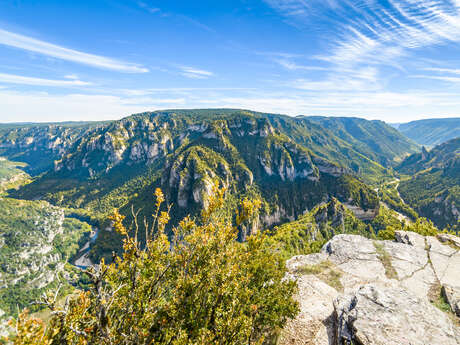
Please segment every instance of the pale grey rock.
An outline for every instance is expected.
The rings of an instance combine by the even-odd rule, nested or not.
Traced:
[[[460,252],[456,252],[456,253],[449,257],[445,269],[437,274],[440,281],[442,285],[449,285],[456,288],[460,289]]]
[[[439,282],[443,286],[448,286],[460,290],[460,250],[454,248],[448,245],[443,244],[434,237],[427,237],[426,239],[431,263],[436,276]]]
[[[309,275],[296,278],[299,289],[296,298],[298,300],[300,312],[294,320],[290,320],[284,329],[279,341],[280,344],[299,345],[326,345],[331,344],[330,340],[334,339],[334,321],[330,317],[334,310],[331,300],[335,299],[338,295],[337,291],[315,276]]]
[[[307,265],[315,265],[325,261],[328,259],[328,255],[325,253],[313,253],[315,254],[305,255],[301,255],[295,256],[290,259],[286,262],[286,266],[289,271],[291,272],[295,272],[299,270],[301,268]]]
[[[286,218],[290,220],[290,221],[295,219],[296,218],[292,215],[288,214],[286,210],[282,207],[278,206],[275,210],[269,214],[264,214],[260,216],[260,218],[261,222],[267,226],[272,226],[273,224],[277,224],[282,220],[280,219]]]
[[[206,131],[208,127],[206,124],[203,123],[199,125],[190,125],[188,128],[189,131],[193,131],[202,132]]]
[[[316,344],[343,345],[347,344],[378,345],[405,345],[460,344],[460,320],[455,321],[454,314],[441,311],[432,303],[440,297],[441,291],[454,312],[460,317],[460,253],[452,244],[452,240],[441,242],[435,237],[424,237],[414,233],[396,231],[396,241],[380,241],[367,239],[361,236],[342,234],[336,236],[324,245],[320,253],[303,256],[296,256],[287,261],[288,277],[296,280],[299,288],[298,297],[301,311],[298,317],[290,321],[282,333],[279,345]],[[328,284],[327,271],[324,275],[304,274],[302,267],[320,264],[327,261],[339,274],[341,286]],[[389,267],[395,271],[398,277],[387,277]],[[389,260],[382,260],[382,250]]]
[[[437,254],[447,256],[451,256],[457,252],[459,250],[448,245],[446,245],[440,242],[437,238],[432,236],[428,236],[427,238],[426,236],[426,241],[427,249],[429,249],[430,254]]]
[[[352,276],[350,280],[346,280],[349,283],[354,280],[353,277],[359,277],[359,280],[365,279],[372,280],[378,279],[385,280],[385,269],[378,257],[373,241],[357,235],[349,235],[341,234],[334,237],[334,238],[324,245],[321,252],[328,254],[328,259],[335,264],[342,270]]]
[[[411,292],[416,296],[420,298],[425,299],[431,295],[434,287],[438,286],[437,283],[438,282],[431,265],[426,265],[425,267],[419,270],[414,271],[411,275],[404,277],[399,281],[399,284],[406,289]],[[439,291],[435,291],[436,293]]]
[[[425,300],[414,296],[407,289],[397,288],[385,288],[372,284],[366,284],[350,294],[339,296],[334,302],[334,307],[337,318],[337,343],[340,344],[353,342],[364,345],[426,345],[430,344],[459,345],[460,339],[455,326],[448,316]]]
[[[217,139],[218,137],[218,136],[215,132],[211,131],[209,132],[208,132],[204,134],[203,133],[203,138],[212,139]]]
[[[427,253],[423,247],[418,247],[408,248],[407,244],[393,242],[389,241],[382,241],[383,248],[391,257],[391,262],[397,273],[399,279],[403,279],[411,275],[415,272],[424,268],[428,265],[428,257]]]
[[[327,254],[329,258],[338,264],[346,263],[353,260],[372,261],[377,259],[376,251],[372,240],[356,235],[339,234],[333,238],[323,246],[321,252]]]
[[[190,183],[192,179],[192,177],[188,174],[183,174],[185,175],[179,177],[179,182],[177,198],[178,204],[181,207],[187,207],[188,203],[189,191]]]
[[[259,161],[267,175],[272,176],[274,174],[266,159],[262,158],[259,158]]]

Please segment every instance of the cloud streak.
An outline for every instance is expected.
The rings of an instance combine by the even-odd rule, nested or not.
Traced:
[[[318,66],[314,66],[300,65],[286,58],[284,59],[274,59],[274,61],[282,67],[288,70],[293,71],[301,70],[306,71],[321,71],[326,69],[323,67]]]
[[[441,73],[445,73],[449,74],[460,75],[460,69],[442,68],[424,68],[425,71],[429,71]]]
[[[98,68],[112,70],[127,73],[145,73],[150,71],[146,68],[136,64],[124,62],[119,60],[97,55],[87,53],[67,48],[26,36],[0,29],[0,44],[36,53],[55,58]]]
[[[182,70],[181,74],[186,77],[188,78],[195,79],[206,79],[210,77],[214,76],[214,73],[204,70],[186,66],[181,66],[180,69]]]
[[[415,78],[430,79],[444,81],[444,82],[448,82],[456,84],[460,84],[460,76],[454,77],[456,76],[443,76],[425,75],[415,75],[411,77]]]
[[[63,87],[84,86],[91,85],[91,82],[86,82],[73,78],[66,80],[57,80],[29,77],[10,74],[0,73],[0,82],[7,83],[24,85],[39,86]]]

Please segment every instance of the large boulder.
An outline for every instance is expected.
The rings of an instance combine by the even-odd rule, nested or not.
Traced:
[[[447,315],[424,299],[418,298],[405,289],[401,288],[386,288],[372,284],[366,284],[349,294],[338,297],[334,302],[334,309],[337,316],[337,344],[388,345],[425,345],[432,344],[455,345],[459,344],[460,338],[454,325]]]
[[[447,344],[460,344],[460,319],[454,315],[460,316],[460,251],[456,236],[425,237],[415,233],[396,231],[395,241],[380,241],[368,239],[361,236],[341,234],[336,236],[322,247],[321,253],[294,257],[288,261],[289,278],[297,280],[299,290],[297,298],[299,302],[301,311],[295,319],[290,321],[281,334],[279,345],[319,344],[327,345],[358,344],[364,345],[379,344]]]

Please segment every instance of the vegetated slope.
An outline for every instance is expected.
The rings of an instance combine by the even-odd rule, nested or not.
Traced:
[[[329,117],[313,116],[305,118],[311,121],[319,124],[333,133],[338,137],[349,143],[352,143],[362,154],[376,162],[386,167],[402,160],[408,152],[414,152],[418,151],[418,145],[409,140],[395,129],[384,122],[376,120],[370,121],[361,118],[345,117]]]
[[[359,234],[368,237],[375,237],[375,235],[369,226],[355,217],[355,215],[336,199],[332,198],[328,203],[324,203],[315,207],[315,208],[301,216],[297,220],[280,225],[271,230],[271,239],[279,244],[284,256],[288,259],[296,255],[308,254],[318,252],[324,244],[334,236],[341,233]]]
[[[13,187],[20,184],[25,180],[28,179],[28,174],[23,171],[27,166],[27,164],[20,162],[12,162],[3,157],[0,157],[0,192]]]
[[[51,135],[52,140],[32,141],[31,145],[43,143],[44,148],[28,147],[25,133],[13,146],[9,140],[8,154],[21,156],[23,150],[43,151],[58,144],[53,168],[14,194],[18,198],[42,198],[58,205],[86,208],[104,219],[114,207],[120,207],[125,214],[130,214],[132,205],[148,218],[152,213],[153,188],[160,187],[165,191],[167,201],[173,205],[173,213],[177,219],[199,210],[206,202],[213,185],[217,180],[234,198],[228,198],[228,209],[234,208],[240,197],[259,197],[265,203],[259,219],[265,227],[295,219],[305,211],[333,196],[370,216],[376,213],[378,202],[375,192],[359,179],[370,181],[392,176],[390,162],[396,161],[397,155],[414,151],[413,145],[406,139],[402,148],[387,152],[382,149],[372,155],[378,162],[367,156],[373,145],[367,138],[372,135],[359,135],[353,140],[336,136],[334,132],[308,119],[230,109],[210,109],[206,110],[174,110],[139,114],[107,123],[63,128],[64,137]],[[93,249],[99,253],[110,253],[118,241],[113,233],[103,230]],[[388,142],[394,140],[394,129],[379,125],[380,135]],[[50,138],[48,126],[35,129],[39,138]]]
[[[449,226],[455,229],[459,230],[460,213],[460,138],[457,138],[435,147],[430,151],[423,149],[421,153],[415,154],[409,157],[397,167],[398,171],[404,174],[409,174],[414,175],[409,179],[401,181],[399,189],[402,198],[421,215],[429,218],[440,227],[444,227]]]
[[[38,300],[43,292],[57,285],[60,277],[70,277],[73,273],[67,262],[78,250],[83,235],[90,232],[91,228],[88,224],[73,218],[66,218],[63,209],[51,205],[44,201],[26,201],[1,197],[0,202],[0,281],[1,285],[0,294],[0,316],[8,317],[16,313],[19,308],[30,307],[30,303]],[[40,308],[36,304],[33,308]]]
[[[431,119],[414,121],[407,123],[398,124],[397,129],[406,136],[421,145],[434,146],[455,138],[460,137],[460,118],[447,118],[443,119]]]
[[[270,230],[271,240],[276,241],[279,245],[284,256],[288,259],[294,256],[314,253],[319,251],[324,244],[338,234],[352,234],[364,236],[370,238],[393,239],[396,230],[403,230],[421,233],[426,235],[436,233],[439,231],[432,223],[422,218],[417,218],[417,222],[408,222],[400,217],[397,212],[386,207],[382,204],[374,218],[363,220],[356,217],[357,216],[334,197],[327,203],[323,203],[317,206],[294,221],[285,223]]]

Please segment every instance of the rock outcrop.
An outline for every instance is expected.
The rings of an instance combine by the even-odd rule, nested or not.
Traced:
[[[442,344],[449,345],[460,344],[460,239],[451,235],[441,234],[436,237],[426,237],[410,232],[396,231],[395,241],[377,241],[354,235],[338,235],[324,245],[320,253],[304,256],[296,256],[288,261],[289,277],[296,280],[298,284],[298,299],[301,311],[295,319],[290,321],[282,332],[279,345],[298,345],[302,344],[327,345],[359,344],[364,345],[415,345]]]

